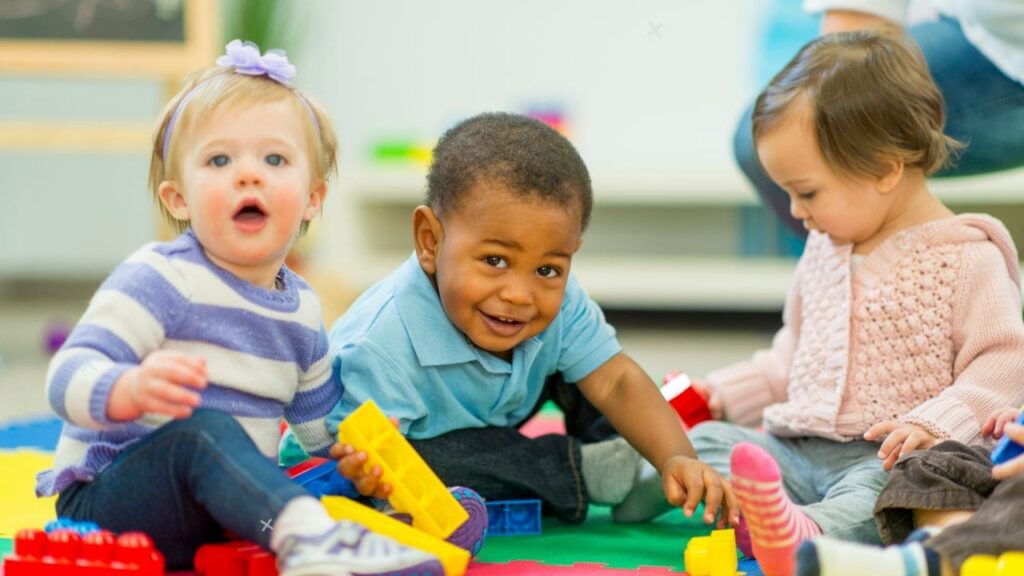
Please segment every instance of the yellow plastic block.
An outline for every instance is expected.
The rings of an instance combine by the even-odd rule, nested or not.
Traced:
[[[328,513],[336,520],[346,519],[358,523],[376,533],[388,536],[402,544],[413,547],[433,555],[441,562],[446,576],[464,576],[470,559],[470,552],[420,531],[402,522],[342,496],[322,496],[321,500]]]
[[[738,560],[736,552],[735,533],[733,529],[713,530],[710,536],[691,538],[684,552],[684,560],[685,568],[689,576],[737,576]]]
[[[986,555],[975,555],[970,557],[962,564],[960,572],[961,576],[1015,576],[1024,574],[1024,552],[1006,552],[998,557]]]
[[[339,424],[339,441],[367,454],[364,470],[368,472],[374,465],[379,465],[382,471],[381,481],[392,485],[392,491],[388,499],[390,503],[397,511],[410,514],[413,519],[413,526],[429,534],[442,539],[446,538],[468,519],[468,514],[410,444],[372,401],[367,401]]]

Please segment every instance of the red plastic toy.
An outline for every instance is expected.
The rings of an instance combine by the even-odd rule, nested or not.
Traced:
[[[234,541],[225,543],[202,545],[194,557],[194,568],[197,576],[278,576],[274,555],[255,544],[244,541]]]
[[[165,572],[164,557],[153,546],[151,539],[143,533],[128,532],[116,537],[110,531],[99,531],[80,536],[76,531],[58,530],[48,534],[41,529],[20,530],[15,538],[14,552],[3,560],[3,575],[11,576],[163,576]]]
[[[663,396],[676,412],[685,424],[687,428],[691,428],[702,422],[713,419],[706,400],[696,389],[691,386],[691,382],[686,374],[680,373],[662,386],[661,391]]]

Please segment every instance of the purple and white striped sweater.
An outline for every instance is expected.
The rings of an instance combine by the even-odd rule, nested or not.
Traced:
[[[94,296],[81,320],[50,364],[46,386],[48,399],[55,412],[66,421],[56,450],[54,467],[37,475],[36,495],[55,495],[77,481],[90,481],[129,445],[169,420],[162,415],[146,415],[132,422],[114,422],[105,417],[111,387],[120,375],[154,350],[168,349],[206,358],[209,385],[202,393],[202,407],[223,410],[236,418],[265,455],[276,460],[280,418],[287,420],[305,449],[311,454],[325,456],[332,439],[324,420],[341,396],[342,388],[333,376],[320,303],[312,289],[298,276],[283,266],[278,275],[278,290],[269,290],[249,284],[210,262],[190,230],[171,242],[150,244],[140,249],[115,269]]]

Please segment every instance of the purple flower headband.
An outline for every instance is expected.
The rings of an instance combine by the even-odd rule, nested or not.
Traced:
[[[295,66],[290,64],[284,51],[273,49],[261,55],[256,44],[235,39],[226,45],[226,53],[216,59],[216,65],[233,68],[235,73],[253,76],[265,75],[272,80],[290,88],[296,72]],[[166,163],[170,139],[177,120],[199,85],[197,84],[180,100],[169,121],[163,137],[162,156],[163,162]],[[321,131],[315,114],[304,97],[296,91],[295,94],[308,112],[318,136]]]

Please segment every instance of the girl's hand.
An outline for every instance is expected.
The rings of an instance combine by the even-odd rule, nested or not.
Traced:
[[[712,389],[707,382],[700,380],[694,380],[691,384],[695,391],[699,393],[706,401],[713,419],[718,420],[725,420],[724,407],[723,401],[721,395]]]
[[[332,459],[338,460],[337,467],[339,474],[352,481],[356,489],[361,495],[384,499],[393,491],[391,485],[380,481],[382,471],[380,465],[374,465],[368,472],[363,469],[368,457],[365,452],[357,451],[351,445],[335,443],[329,448],[329,454]]]
[[[984,437],[991,437],[997,440],[1003,437],[1006,424],[1015,422],[1020,415],[1021,411],[1016,408],[1004,408],[992,415],[985,423],[982,432]]]
[[[113,420],[122,421],[134,420],[146,413],[164,414],[176,419],[188,418],[201,402],[201,395],[196,391],[206,389],[207,382],[206,360],[170,350],[158,350],[145,357],[139,366],[128,370],[119,377],[112,388],[107,408],[108,417]]]
[[[992,473],[993,477],[1000,480],[1008,478],[1012,476],[1024,474],[1024,455],[1020,455],[1004,463],[994,466]],[[1024,426],[1014,423],[1006,423],[1002,432],[1012,440],[1024,446]]]
[[[890,470],[900,457],[917,449],[928,449],[935,445],[939,439],[921,427],[913,424],[890,421],[886,421],[874,425],[867,430],[864,435],[865,440],[872,441],[885,437],[877,456],[883,460],[883,467],[886,471]]]
[[[664,492],[669,503],[682,507],[686,517],[691,517],[703,498],[705,506],[704,519],[705,524],[713,524],[720,505],[723,510],[717,522],[717,528],[724,528],[727,522],[734,527],[738,522],[739,508],[730,483],[711,467],[695,459],[683,456],[675,456],[665,462],[661,474]]]
[[[390,484],[381,482],[382,469],[379,465],[375,465],[368,471],[364,470],[368,456],[365,452],[357,451],[352,445],[336,443],[329,448],[329,454],[332,459],[338,460],[337,468],[340,475],[352,481],[360,495],[383,499],[389,496],[393,488]],[[391,417],[389,419],[395,427],[399,429],[399,422],[397,418]]]
[[[718,420],[725,420],[723,402],[720,394],[714,392],[708,383],[702,380],[691,380],[690,385],[707,403],[708,407],[713,419]],[[667,373],[662,380],[662,387],[677,378],[685,373],[679,370],[674,370]]]

